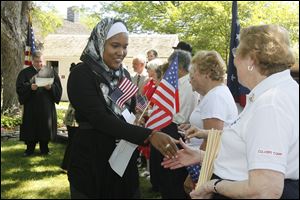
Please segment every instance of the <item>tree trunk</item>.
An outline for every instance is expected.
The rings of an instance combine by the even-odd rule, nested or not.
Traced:
[[[16,89],[16,79],[18,74],[23,67],[24,63],[24,55],[25,43],[27,31],[28,17],[28,13],[31,8],[31,1],[1,1],[1,83],[1,113],[9,109],[15,108],[18,104]]]

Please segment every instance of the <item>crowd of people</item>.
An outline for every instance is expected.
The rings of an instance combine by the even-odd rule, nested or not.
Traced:
[[[143,160],[146,167],[143,175],[149,177],[153,191],[159,192],[162,198],[217,198],[299,198],[299,86],[291,77],[289,68],[296,62],[291,50],[288,33],[283,27],[276,25],[266,25],[252,26],[242,29],[240,35],[240,42],[237,48],[233,50],[234,61],[240,83],[250,89],[245,108],[239,115],[233,96],[224,82],[226,75],[226,65],[219,53],[213,50],[202,50],[194,53],[191,44],[180,41],[167,61],[160,60],[158,50],[152,49],[133,58],[132,65],[135,74],[130,75],[122,62],[127,53],[128,39],[128,29],[123,21],[111,18],[104,18],[94,28],[80,58],[81,62],[71,66],[67,86],[67,90],[70,103],[65,119],[69,140],[61,166],[68,174],[71,198],[140,198],[138,160]],[[56,129],[56,113],[54,103],[59,103],[62,93],[62,89],[58,75],[54,71],[54,82],[41,87],[35,83],[38,74],[43,65],[42,53],[37,51],[33,56],[33,65],[21,71],[17,79],[17,92],[20,104],[24,105],[23,120],[20,131],[20,138],[28,146],[23,156],[32,156],[36,143],[40,143],[41,154],[49,154],[48,143]],[[172,123],[160,130],[152,130],[145,127],[154,106],[150,100],[172,61],[178,57],[178,74],[179,112],[174,114]],[[199,174],[207,146],[207,139],[210,129],[222,130],[220,151],[214,161],[214,169],[211,179],[196,189]],[[110,164],[111,155],[123,139],[138,146],[129,156],[127,165],[123,174],[119,175]],[[136,93],[127,98],[122,107],[110,97],[124,79],[129,79],[137,88]],[[135,121],[129,123],[124,111],[135,114]],[[143,109],[136,105],[140,104],[138,96],[145,100],[147,107]]]

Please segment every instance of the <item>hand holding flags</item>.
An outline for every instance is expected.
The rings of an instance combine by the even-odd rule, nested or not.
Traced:
[[[220,148],[221,140],[221,135],[222,131],[220,130],[216,130],[212,129],[210,130],[209,131],[207,140],[207,144],[204,157],[202,162],[200,174],[196,187],[196,190],[200,190],[199,189],[203,184],[211,179],[213,173],[214,165],[215,158],[216,158]]]
[[[178,83],[178,55],[176,55],[158,86],[154,93],[154,94],[150,100],[152,102],[155,104],[154,109],[149,118],[146,124],[146,127],[155,130],[159,130],[169,125],[172,121],[173,115],[179,111],[179,106]]]
[[[121,81],[119,85],[116,88],[110,95],[110,99],[115,103],[122,109],[126,101],[130,99],[133,95],[135,95],[138,90],[138,87],[129,80],[128,78],[124,77]]]

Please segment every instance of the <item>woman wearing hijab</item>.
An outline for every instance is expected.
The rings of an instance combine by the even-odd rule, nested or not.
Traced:
[[[122,65],[122,62],[127,53],[128,39],[128,32],[126,26],[122,21],[109,18],[105,18],[94,27],[86,47],[83,52],[80,58],[82,62],[77,65],[70,74],[67,87],[69,99],[75,110],[75,116],[79,126],[79,130],[74,136],[70,162],[68,172],[68,177],[70,184],[71,198],[139,198],[139,179],[137,166],[136,162],[137,158],[137,150],[133,153],[122,177],[117,174],[111,167],[109,163],[109,159],[113,152],[119,140],[123,139],[132,143],[139,145],[145,144],[149,142],[159,150],[163,155],[171,157],[175,155],[177,148],[174,142],[173,138],[161,132],[154,131],[127,123],[122,116],[122,110],[108,98],[124,77],[130,79],[130,75]],[[134,112],[135,104],[135,95],[124,104],[129,111]]]

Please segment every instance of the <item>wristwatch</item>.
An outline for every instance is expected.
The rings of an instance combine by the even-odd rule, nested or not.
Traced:
[[[214,185],[214,189],[215,193],[219,193],[218,192],[216,188],[217,184],[223,180],[224,179],[217,179],[219,180],[215,181]]]

